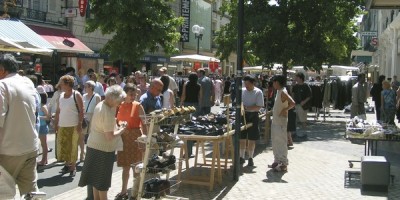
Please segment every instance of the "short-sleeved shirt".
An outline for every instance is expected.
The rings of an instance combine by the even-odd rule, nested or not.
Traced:
[[[116,108],[110,107],[102,101],[96,105],[90,125],[90,132],[89,137],[87,142],[87,146],[91,148],[106,152],[112,152],[116,150],[117,144],[117,138],[110,140],[106,140],[105,133],[109,132],[113,132],[116,124],[115,116],[116,112]]]
[[[263,107],[264,105],[264,100],[263,93],[259,88],[255,87],[254,88],[253,90],[249,91],[244,87],[243,86],[242,93],[242,101],[244,106],[258,106]],[[254,112],[256,112],[255,110]]]
[[[211,107],[211,98],[213,89],[213,85],[212,81],[208,77],[204,76],[198,79],[200,80],[198,81],[201,87],[202,92],[201,107]]]
[[[102,84],[99,82],[94,83],[96,84],[94,88],[94,92],[98,94],[100,97],[104,97],[105,96],[104,91],[105,91]]]
[[[140,103],[136,101],[130,103],[122,102],[118,109],[117,118],[120,121],[126,121],[127,123],[127,128],[140,128],[141,126],[141,119],[139,115]]]
[[[146,114],[147,114],[155,110],[161,109],[162,108],[162,104],[161,99],[159,96],[155,96],[155,97],[148,91],[140,97],[140,101],[139,101],[143,107]]]
[[[384,103],[384,109],[395,109],[396,107],[396,92],[394,90],[390,89],[386,89],[381,92],[381,93],[383,97]]]
[[[304,100],[312,95],[311,92],[311,88],[305,83],[303,84],[297,84],[293,86],[292,90],[294,101],[297,103],[295,104],[299,104]]]

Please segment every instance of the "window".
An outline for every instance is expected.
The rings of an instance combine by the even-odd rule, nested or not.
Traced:
[[[56,0],[48,0],[47,4],[48,8],[47,6],[47,11],[51,13],[56,13]]]

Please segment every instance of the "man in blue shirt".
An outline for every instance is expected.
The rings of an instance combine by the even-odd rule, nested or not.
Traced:
[[[160,96],[159,96],[163,88],[163,83],[158,79],[154,79],[151,83],[149,88],[146,93],[143,94],[140,98],[140,102],[144,109],[146,114],[148,114],[151,112],[162,108],[162,102]]]
[[[211,112],[211,108],[214,104],[215,96],[214,87],[212,82],[210,78],[208,78],[205,74],[205,68],[201,68],[197,70],[197,72],[199,77],[198,81],[201,86],[199,106],[201,115],[205,115],[210,113]]]

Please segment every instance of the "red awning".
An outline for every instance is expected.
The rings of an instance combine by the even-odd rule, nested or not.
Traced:
[[[28,25],[33,31],[40,35],[46,40],[54,46],[58,52],[78,53],[93,54],[94,52],[89,48],[73,35],[70,31],[45,27],[36,26],[32,25]]]

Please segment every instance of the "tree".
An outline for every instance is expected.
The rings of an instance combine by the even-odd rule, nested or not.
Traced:
[[[245,40],[248,48],[245,52],[251,52],[256,58],[257,64],[269,65],[273,63],[279,63],[283,64],[283,70],[285,74],[289,65],[299,64],[316,70],[320,70],[323,64],[345,64],[349,63],[351,50],[356,48],[357,44],[357,39],[353,36],[356,30],[354,22],[354,18],[362,11],[363,0],[278,0],[278,5],[269,5],[269,0],[252,0],[246,2],[245,9]],[[236,41],[235,36],[231,31],[236,31],[235,28],[237,23],[236,16],[237,1],[225,1],[221,11],[229,13],[233,18],[228,25],[222,28],[217,37],[219,48],[216,55],[224,59],[228,57],[229,53],[237,51],[235,45],[229,42]]]
[[[180,33],[176,30],[183,22],[183,18],[176,17],[170,3],[174,0],[90,0],[91,12],[95,17],[87,19],[86,28],[86,32],[92,32],[98,29],[104,34],[111,34],[114,36],[107,43],[102,50],[102,52],[108,53],[112,59],[122,59],[126,61],[137,62],[147,51],[154,52],[162,49],[167,55],[176,53],[176,45],[180,38]]]

